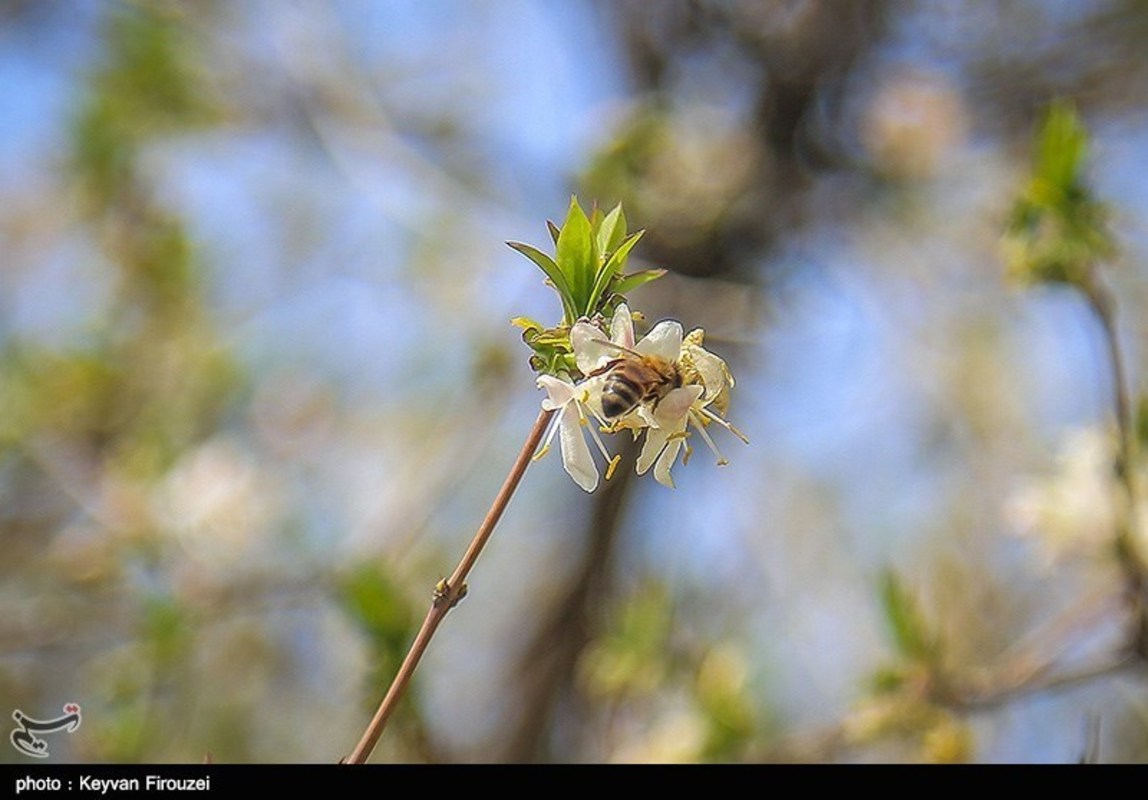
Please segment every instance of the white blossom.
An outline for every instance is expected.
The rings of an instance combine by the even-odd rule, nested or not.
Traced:
[[[556,432],[560,434],[559,439],[564,469],[582,489],[591,493],[596,489],[599,479],[598,470],[582,431],[587,430],[599,450],[608,461],[607,478],[611,474],[617,458],[611,458],[587,413],[584,402],[585,390],[570,382],[550,375],[542,375],[537,378],[537,385],[548,393],[542,404],[543,409],[557,412],[551,421],[542,447],[534,459],[540,458],[547,453]]]

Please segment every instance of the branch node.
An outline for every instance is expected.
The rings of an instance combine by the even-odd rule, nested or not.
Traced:
[[[458,591],[453,593],[450,583],[444,578],[439,580],[434,589],[433,596],[433,607],[440,608],[446,603],[447,610],[452,609],[456,606],[467,596],[468,590],[468,584],[462,583]]]

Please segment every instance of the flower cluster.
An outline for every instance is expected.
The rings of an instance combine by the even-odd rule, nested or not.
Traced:
[[[556,251],[553,257],[526,243],[507,242],[539,267],[563,304],[563,321],[552,329],[524,316],[513,320],[533,353],[530,364],[539,373],[538,386],[547,392],[542,408],[556,412],[536,459],[547,453],[555,435],[559,435],[564,467],[578,485],[588,492],[596,489],[600,477],[585,434],[607,461],[606,478],[611,477],[620,457],[610,455],[600,435],[629,430],[635,438],[646,435],[636,468],[640,475],[652,469],[658,482],[673,487],[670,471],[684,449],[686,461],[692,451],[687,442],[693,427],[717,456],[719,464],[727,463],[705,428],[714,422],[746,441],[744,436],[724,420],[733,379],[724,361],[703,348],[704,332],[699,328],[686,335],[678,321],[660,321],[641,341],[635,341],[632,315],[624,294],[663,275],[666,270],[650,269],[626,273],[627,258],[643,232],[630,233],[620,204],[604,215],[596,206],[588,216],[573,197],[562,226],[547,223]]]
[[[635,342],[631,311],[624,302],[616,308],[606,340],[604,331],[584,319],[574,324],[569,335],[577,371],[584,377],[577,382],[552,375],[541,375],[536,382],[548,395],[542,402],[543,409],[557,411],[537,458],[546,454],[555,435],[559,435],[564,470],[588,493],[598,487],[599,475],[585,432],[607,462],[606,479],[611,476],[620,457],[610,455],[600,434],[629,430],[635,438],[646,435],[636,466],[639,475],[653,468],[655,479],[673,488],[670,471],[684,449],[687,461],[691,451],[688,442],[691,425],[715,454],[719,464],[728,463],[705,428],[715,422],[745,441],[749,441],[722,417],[734,382],[724,361],[703,347],[704,332],[699,328],[684,337],[681,323],[662,320],[642,340]]]

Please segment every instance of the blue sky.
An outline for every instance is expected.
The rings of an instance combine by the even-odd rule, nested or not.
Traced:
[[[286,369],[313,371],[332,383],[351,421],[341,444],[294,476],[353,530],[366,530],[398,501],[371,488],[375,477],[403,473],[409,456],[399,449],[377,453],[355,435],[375,424],[409,447],[402,415],[476,427],[472,486],[456,488],[430,516],[439,528],[465,527],[498,477],[492,464],[507,461],[540,401],[522,351],[507,374],[515,383],[492,410],[471,408],[475,343],[514,341],[511,316],[555,316],[556,304],[532,266],[502,244],[507,239],[546,244],[545,218],[561,218],[577,175],[632,99],[620,55],[596,4],[515,1],[501,3],[335,4],[311,7],[242,4],[204,45],[278,88],[298,53],[319,73],[359,68],[378,116],[353,125],[318,113],[307,137],[288,121],[299,110],[288,97],[259,97],[254,77],[240,102],[266,102],[270,112],[150,148],[143,161],[160,197],[182,213],[200,246],[214,314],[226,340],[256,376]],[[785,263],[784,280],[754,293],[769,309],[767,319],[725,346],[739,382],[731,416],[753,443],[719,440],[732,464],[718,470],[702,448],[677,474],[678,490],[641,486],[628,557],[719,595],[727,584],[762,587],[747,596],[765,607],[741,633],[782,689],[774,699],[797,719],[818,719],[846,710],[868,672],[888,653],[871,581],[890,562],[927,576],[927,551],[949,535],[955,496],[979,480],[965,420],[943,418],[961,368],[954,353],[982,332],[1000,345],[994,372],[1036,423],[1018,432],[1014,465],[1049,460],[1066,432],[1103,421],[1109,402],[1100,339],[1079,303],[1057,291],[1021,292],[1004,284],[995,250],[996,220],[1019,176],[1011,145],[978,128],[973,112],[970,133],[905,204],[866,197],[847,216],[821,220],[785,240],[763,272]],[[95,24],[100,3],[87,3],[0,31],[0,197],[17,207],[56,178],[82,79],[99,55]],[[60,344],[82,342],[107,301],[106,271],[86,229],[64,212],[47,251],[21,245],[4,279],[4,334]],[[1096,123],[1096,185],[1118,206],[1118,225],[1132,256],[1143,252],[1145,119],[1131,113]],[[583,499],[552,456],[535,467],[511,542],[547,522],[546,507],[575,508]],[[909,22],[877,61],[941,73],[959,92],[961,35],[939,49]],[[417,131],[453,120],[459,126],[457,148],[444,154]],[[1122,314],[1132,364],[1139,364],[1140,321],[1131,307]],[[974,518],[988,521],[1008,486],[989,487]],[[560,532],[549,531],[527,551],[541,558],[561,548]],[[804,677],[816,687],[810,711],[788,693]],[[1116,283],[1139,298],[1139,276]],[[738,98],[731,88],[700,101]],[[355,550],[363,537],[330,544]],[[307,45],[339,41],[334,51]]]

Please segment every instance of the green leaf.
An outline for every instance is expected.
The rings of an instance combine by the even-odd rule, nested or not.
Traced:
[[[1096,199],[1086,181],[1084,173],[1088,144],[1088,133],[1070,104],[1059,102],[1051,106],[1035,135],[1033,169],[1030,181],[1014,204],[1004,243],[1004,252],[1010,274],[1023,283],[1068,283],[1088,292],[1095,277],[1095,265],[1116,255],[1116,247],[1108,228],[1108,210]]]
[[[620,274],[624,271],[625,263],[628,258],[630,252],[645,233],[644,229],[643,231],[638,231],[620,243],[613,251],[605,266],[608,267],[612,266],[616,274]]]
[[[533,347],[534,343],[543,332],[544,328],[539,322],[527,317],[516,317],[511,320],[512,325],[521,329],[523,341],[528,345]]]
[[[600,207],[595,202],[589,215],[589,219],[592,231],[596,236],[604,219],[604,215]]]
[[[1071,105],[1059,101],[1051,107],[1040,132],[1036,168],[1036,177],[1050,185],[1062,196],[1070,195],[1080,180],[1080,171],[1087,153],[1088,135]]]
[[[882,580],[881,594],[886,617],[892,629],[895,643],[900,653],[904,656],[917,661],[930,661],[935,654],[936,647],[932,638],[929,634],[915,599],[905,588],[896,573],[887,570]]]
[[[611,288],[611,291],[615,294],[626,294],[638,287],[644,284],[661,277],[666,274],[667,270],[658,268],[640,271],[626,275],[619,276]]]
[[[548,219],[546,222],[547,228],[555,245],[557,244],[561,229],[552,221]]]
[[[621,244],[626,236],[626,220],[620,202],[614,209],[607,214],[597,229],[597,240],[599,252],[603,254],[613,253]]]
[[[599,271],[588,303],[589,313],[593,313],[605,293],[616,277],[622,272],[629,253],[645,231],[639,231],[627,239],[616,249],[608,260]],[[620,206],[614,210],[620,210]]]
[[[563,309],[569,324],[573,324],[578,316],[572,306],[572,297],[570,287],[563,272],[551,257],[529,244],[508,240],[507,245],[524,255],[540,267],[557,291],[562,301]]]
[[[577,198],[572,197],[568,213],[561,230],[557,244],[557,263],[570,288],[575,310],[579,316],[591,312],[587,305],[598,269],[598,260],[595,243],[589,219],[578,203]]]
[[[513,326],[518,327],[527,332],[535,330],[538,331],[542,331],[543,327],[540,323],[533,319],[528,317],[521,316],[513,318],[510,322]]]

